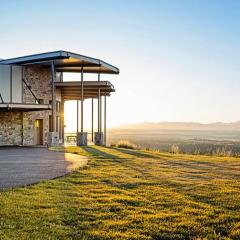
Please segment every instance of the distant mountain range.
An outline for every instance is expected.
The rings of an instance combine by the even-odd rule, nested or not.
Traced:
[[[135,130],[133,129],[140,130],[159,130],[163,129],[170,130],[217,130],[221,131],[234,130],[240,130],[240,121],[237,122],[227,123],[218,122],[206,124],[201,123],[189,122],[157,122],[159,123],[148,122],[132,124],[127,124],[117,127],[117,129],[130,129]]]

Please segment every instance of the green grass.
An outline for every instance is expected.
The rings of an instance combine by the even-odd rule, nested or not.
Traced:
[[[240,239],[240,158],[213,157],[190,155],[177,155],[135,150],[114,148],[92,147],[81,148],[75,147],[67,147],[64,151],[89,156],[91,160],[88,165],[64,177],[49,181],[45,181],[32,186],[6,191],[0,193],[0,239],[108,239]],[[61,147],[54,150],[63,151]]]

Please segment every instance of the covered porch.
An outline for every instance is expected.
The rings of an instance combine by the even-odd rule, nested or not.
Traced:
[[[56,60],[51,62],[52,76],[55,72],[55,78],[53,82],[54,86],[53,89],[61,92],[61,105],[62,125],[63,140],[68,140],[67,133],[65,133],[64,124],[64,105],[65,101],[76,101],[76,120],[77,124],[75,137],[77,145],[84,146],[88,144],[88,139],[93,143],[97,145],[107,145],[107,98],[111,96],[111,93],[115,92],[113,84],[109,81],[102,80],[102,74],[119,74],[119,69],[101,60],[81,55],[68,52],[66,58]],[[91,130],[87,133],[84,120],[85,108],[85,100],[91,100]],[[72,73],[79,74],[79,80],[75,81],[65,81],[64,73]],[[95,75],[98,81],[90,81],[88,78],[89,74]],[[94,115],[94,108],[97,104],[97,114]],[[97,125],[96,131],[94,132],[96,125]],[[62,55],[66,55],[63,52]]]
[[[62,114],[63,128],[63,139],[65,140],[65,144],[70,145],[87,145],[86,141],[98,145],[106,145],[107,141],[107,98],[112,94],[110,93],[115,92],[114,86],[108,81],[64,81],[55,83],[56,89],[61,91],[62,103],[62,113],[66,112],[65,111],[64,106],[66,101],[76,101],[76,109],[75,107],[76,115],[76,132],[65,132],[64,123],[64,114]],[[86,129],[84,119],[85,110],[84,100],[91,100],[91,129],[88,133],[85,129]],[[97,115],[94,111],[97,105]],[[94,128],[96,130],[94,133]]]

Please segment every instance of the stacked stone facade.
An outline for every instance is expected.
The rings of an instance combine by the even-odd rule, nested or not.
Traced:
[[[23,77],[28,86],[30,86],[32,91],[38,99],[42,99],[44,104],[48,104],[51,99],[51,73],[50,68],[43,67],[39,66],[34,66],[30,67],[28,66],[23,68]],[[25,84],[23,86],[23,102],[26,103],[35,103],[35,100],[29,89],[27,88]]]
[[[0,145],[21,145],[22,143],[22,116],[21,112],[7,111],[9,112],[0,112]]]
[[[48,143],[47,142],[47,134],[49,131],[49,115],[51,115],[51,109],[46,111],[30,111],[26,112],[14,111],[8,111],[0,112],[0,145],[34,145],[34,123],[36,119],[43,119],[43,128],[44,144]],[[41,99],[41,104],[49,104],[52,98],[51,93],[51,72],[50,68],[39,66],[27,66],[23,68],[23,77],[26,83],[30,87],[32,91],[35,95],[37,99]],[[23,86],[23,103],[31,104],[35,104],[35,99],[30,91],[24,83]]]
[[[32,91],[35,95],[37,99],[40,99],[42,104],[48,104],[51,100],[51,73],[50,68],[40,67],[42,66],[35,66],[31,67],[27,66],[29,67],[24,67],[23,72],[23,77],[28,86],[30,86]],[[23,115],[23,145],[34,145],[34,123],[35,119],[43,119],[43,124],[44,144],[48,143],[47,142],[47,132],[49,132],[49,115],[51,115],[51,111],[37,111],[33,112],[25,112]],[[23,103],[34,103],[35,99],[24,83],[23,92]]]

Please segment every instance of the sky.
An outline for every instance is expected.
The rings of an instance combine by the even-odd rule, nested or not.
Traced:
[[[112,127],[127,123],[173,121],[196,122],[231,122],[240,120],[240,46],[240,0],[156,0],[99,0],[83,1],[43,0],[39,1],[31,0],[14,0],[10,1],[0,0],[0,58],[6,58],[57,50],[66,50],[102,59],[120,68],[120,76],[104,76],[104,80],[109,80],[114,84],[116,91],[108,100],[107,104],[108,112],[108,126]],[[75,119],[75,103],[71,103],[67,114],[69,119]],[[89,122],[90,110],[89,102],[86,101],[85,106],[87,127]],[[69,124],[73,127],[74,123]]]

